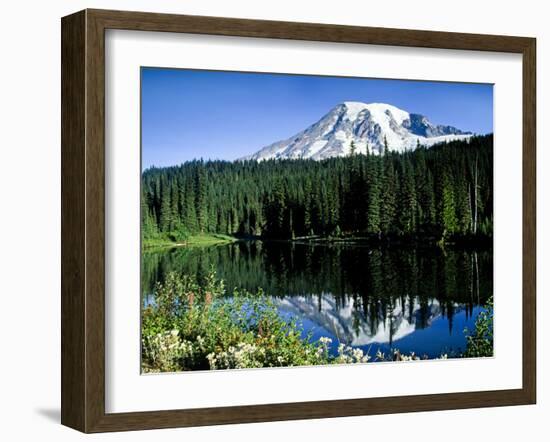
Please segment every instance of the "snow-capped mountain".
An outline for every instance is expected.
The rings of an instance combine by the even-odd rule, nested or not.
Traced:
[[[398,298],[392,311],[380,310],[375,312],[376,320],[373,325],[373,314],[357,314],[358,310],[353,299],[348,300],[346,305],[338,305],[332,295],[322,295],[320,300],[313,297],[296,296],[274,300],[280,311],[295,317],[306,318],[317,330],[324,330],[327,334],[338,337],[339,341],[352,346],[363,346],[371,344],[386,344],[397,341],[420,329],[421,316],[428,326],[434,321],[442,316],[442,308],[437,300],[431,300],[423,309],[417,299],[407,299],[404,304]],[[461,311],[462,307],[456,304],[456,312]]]
[[[352,142],[356,153],[366,153],[368,148],[370,153],[381,153],[384,148],[384,139],[386,139],[390,150],[401,151],[415,148],[418,143],[429,146],[439,142],[460,139],[466,139],[474,135],[451,126],[432,124],[425,116],[407,112],[389,104],[379,103],[345,102],[335,107],[318,121],[303,131],[289,138],[264,147],[254,154],[244,158],[256,160],[309,158],[319,160],[331,157],[350,155]]]

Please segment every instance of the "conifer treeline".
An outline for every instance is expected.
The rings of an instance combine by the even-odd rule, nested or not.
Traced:
[[[293,238],[305,236],[378,235],[427,235],[439,238],[462,235],[491,235],[493,214],[493,143],[492,134],[463,141],[455,141],[427,148],[420,146],[412,152],[396,153],[386,147],[382,155],[354,154],[344,158],[332,158],[321,161],[307,160],[281,160],[232,162],[195,160],[176,167],[147,169],[142,175],[142,221],[144,238],[152,238],[164,235],[177,240],[193,233],[218,233],[275,238]]]

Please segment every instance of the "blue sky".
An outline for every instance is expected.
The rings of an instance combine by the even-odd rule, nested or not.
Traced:
[[[142,68],[142,167],[175,165],[195,158],[232,160],[252,153],[269,144],[291,136],[317,121],[333,107],[344,101],[385,102],[410,112],[425,115],[435,124],[446,124],[479,134],[492,133],[493,121],[493,85],[458,83],[312,76],[152,68]]]

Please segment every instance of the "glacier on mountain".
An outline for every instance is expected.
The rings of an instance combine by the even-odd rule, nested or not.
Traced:
[[[335,107],[318,121],[292,137],[273,143],[240,160],[297,159],[311,159],[320,160],[337,156],[346,156],[350,154],[353,142],[356,153],[382,154],[386,140],[390,150],[401,152],[413,149],[418,145],[430,146],[437,143],[454,140],[470,138],[473,134],[447,125],[434,125],[425,116],[407,112],[392,105],[383,103],[344,102]]]

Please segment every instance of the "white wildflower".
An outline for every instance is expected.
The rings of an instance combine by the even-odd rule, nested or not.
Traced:
[[[335,360],[339,363],[345,364],[360,363],[364,363],[369,361],[370,357],[364,353],[362,349],[358,348],[354,348],[341,343],[338,347],[338,356]]]

